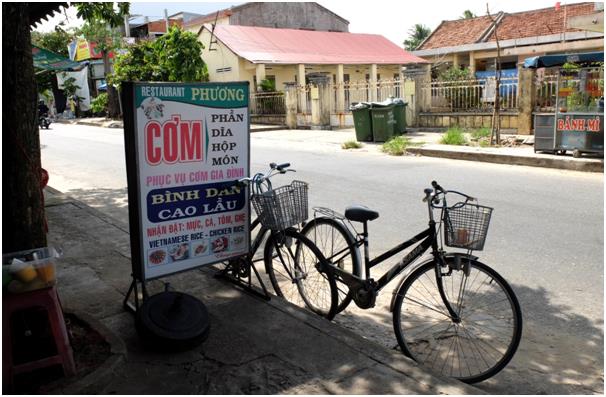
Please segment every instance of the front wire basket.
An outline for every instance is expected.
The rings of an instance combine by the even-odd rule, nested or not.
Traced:
[[[251,199],[254,208],[259,218],[262,225],[268,229],[280,231],[304,221],[308,218],[308,184],[304,182],[294,180],[291,184],[258,194],[253,195]]]
[[[452,207],[445,208],[443,217],[444,225],[445,244],[450,247],[462,248],[470,250],[482,250],[484,246],[493,208],[474,204],[464,203],[460,203]]]

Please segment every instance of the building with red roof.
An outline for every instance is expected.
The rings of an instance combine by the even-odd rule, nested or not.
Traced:
[[[204,25],[199,33],[199,39],[205,47],[202,57],[207,64],[211,81],[226,81],[249,80],[254,88],[264,79],[273,80],[277,89],[282,89],[284,83],[291,82],[302,84],[310,74],[316,75],[321,74],[328,76],[334,83],[400,78],[403,66],[410,64],[425,64],[425,60],[410,53],[380,35],[339,32],[313,31],[294,29],[277,29],[262,27],[227,25]]]
[[[557,6],[515,13],[500,12],[494,15],[494,23],[486,16],[448,21],[443,21],[421,45],[413,53],[430,61],[436,66],[446,67],[452,65],[470,68],[473,72],[493,69],[497,50],[496,37],[498,35],[503,69],[514,68],[527,57],[547,54],[588,52],[603,50],[603,7],[603,3],[586,2],[561,5],[558,1]]]

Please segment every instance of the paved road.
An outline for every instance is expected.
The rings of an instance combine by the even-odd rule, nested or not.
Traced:
[[[422,191],[434,178],[447,188],[455,188],[481,198],[482,203],[496,208],[482,259],[491,265],[511,283],[519,298],[524,312],[525,329],[519,352],[502,373],[478,386],[491,394],[582,394],[603,392],[603,234],[603,175],[517,166],[509,166],[419,157],[389,157],[372,150],[347,152],[332,144],[318,145],[308,140],[284,142],[264,133],[252,137],[251,167],[253,172],[263,170],[270,161],[290,161],[298,171],[295,176],[310,183],[310,204],[329,206],[339,210],[352,203],[363,203],[380,212],[382,217],[370,224],[372,257],[426,226],[426,209],[421,201]],[[43,167],[50,171],[50,185],[123,220],[127,220],[123,139],[121,130],[55,124],[41,135]],[[335,321],[389,347],[395,347],[390,314],[386,308],[394,286],[389,285],[380,297],[378,307],[368,311],[351,308]]]

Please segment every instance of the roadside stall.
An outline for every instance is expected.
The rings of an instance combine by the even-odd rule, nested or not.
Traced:
[[[574,157],[580,157],[582,153],[595,153],[603,156],[604,150],[604,107],[603,103],[604,81],[603,52],[578,54],[538,56],[526,59],[524,64],[525,68],[557,68],[557,78],[555,108],[553,112],[543,113],[534,113],[535,141],[534,152],[542,151],[557,154],[564,154],[568,151],[572,151]]]

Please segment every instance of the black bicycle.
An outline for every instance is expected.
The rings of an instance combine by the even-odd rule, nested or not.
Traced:
[[[279,164],[271,163],[268,173],[257,173],[253,177],[240,179],[236,183],[242,186],[251,186],[250,200],[258,216],[251,222],[251,245],[247,255],[227,261],[225,269],[220,271],[219,276],[226,277],[252,292],[257,292],[252,285],[251,271],[255,273],[263,292],[262,297],[269,297],[267,290],[254,264],[263,261],[271,283],[277,295],[300,307],[306,308],[324,317],[333,318],[337,310],[337,289],[334,276],[322,273],[331,271],[327,261],[315,245],[294,227],[304,222],[308,216],[307,183],[294,180],[289,185],[273,188],[271,182],[273,176],[291,171],[289,163]],[[256,255],[264,243],[263,256]]]
[[[344,310],[352,300],[362,309],[374,308],[377,295],[387,284],[411,265],[412,269],[400,282],[393,296],[390,309],[393,313],[394,330],[402,352],[424,366],[439,373],[469,383],[479,382],[493,376],[506,366],[517,350],[522,335],[522,314],[517,298],[508,283],[494,270],[479,261],[471,252],[483,249],[493,208],[472,203],[475,199],[458,191],[445,190],[433,180],[431,189],[424,189],[429,215],[428,228],[370,261],[369,255],[368,222],[378,218],[379,213],[363,206],[347,207],[344,216],[326,208],[315,208],[316,215],[300,232],[316,244],[333,268],[339,290],[337,312]],[[402,259],[377,280],[371,278],[371,268],[411,247]],[[448,206],[446,199],[448,194],[463,198],[454,205]],[[431,258],[420,263],[416,262],[427,250],[431,250]],[[462,249],[466,252],[445,252],[443,245]],[[358,233],[351,222],[363,223],[363,231]],[[364,269],[361,265],[359,249],[364,246]],[[434,218],[434,210],[441,212],[437,222]],[[323,272],[327,278],[333,275],[329,272]],[[444,231],[442,241],[441,227]]]

